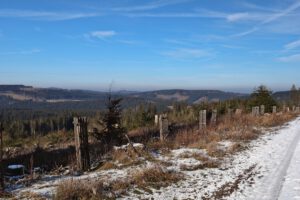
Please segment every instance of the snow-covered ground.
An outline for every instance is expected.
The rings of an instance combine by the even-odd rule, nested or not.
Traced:
[[[147,190],[147,192],[142,190],[132,190],[125,196],[120,199],[199,199],[236,199],[240,200],[257,199],[281,199],[285,200],[300,199],[300,118],[297,118],[284,126],[270,131],[248,145],[247,149],[232,156],[226,157],[219,168],[213,168],[185,170],[181,167],[182,165],[194,167],[202,163],[192,156],[196,154],[213,159],[208,156],[205,150],[184,148],[171,151],[169,154],[163,155],[159,153],[155,154],[156,159],[169,163],[167,169],[172,170],[180,171],[186,176],[183,180],[164,188]],[[143,165],[121,169],[105,170],[91,173],[78,177],[65,176],[61,177],[50,177],[28,187],[22,187],[14,190],[14,194],[20,194],[27,191],[33,192],[51,198],[57,184],[63,180],[70,179],[91,179],[95,178],[104,179],[123,179],[140,169],[153,165],[153,163],[146,161]],[[225,150],[230,147],[233,143],[229,141],[224,141],[219,143],[220,148]]]
[[[300,131],[300,117],[279,129],[271,131],[258,139],[250,143],[249,149],[227,159],[219,169],[210,169],[190,171],[185,171],[186,179],[176,184],[148,194],[138,195],[132,194],[124,199],[138,199],[143,198],[166,199],[233,199],[242,200],[251,199],[255,200],[260,199],[269,199],[267,200],[281,199],[285,200],[300,199]]]

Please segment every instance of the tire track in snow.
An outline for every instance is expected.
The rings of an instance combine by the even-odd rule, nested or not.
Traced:
[[[262,191],[254,198],[256,199],[273,200],[278,199],[284,182],[287,171],[297,146],[299,144],[300,138],[300,118],[298,118],[298,119],[294,121],[295,125],[289,128],[291,128],[295,130],[292,130],[296,132],[294,137],[287,149],[285,154],[279,165],[278,165],[268,177],[267,182],[266,184],[270,183],[267,191]]]

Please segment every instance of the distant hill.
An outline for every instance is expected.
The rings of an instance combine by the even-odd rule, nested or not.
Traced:
[[[153,101],[184,101],[191,104],[199,103],[205,101],[220,101],[235,98],[244,98],[248,95],[244,94],[237,93],[218,91],[220,90],[185,90],[174,89],[170,90],[161,90],[155,91],[143,92],[132,94],[133,96]]]
[[[290,91],[277,91],[279,92],[274,92],[272,96],[277,100],[280,101],[286,101],[290,99]]]
[[[103,108],[108,94],[107,92],[103,92],[84,90],[71,90],[55,88],[35,88],[30,86],[18,85],[0,85],[0,108],[39,108],[60,109],[64,108],[73,109],[94,109]],[[162,90],[142,92],[126,91],[114,92],[113,95],[124,99],[124,106],[130,106],[145,102],[150,102],[162,105],[167,105],[173,102],[185,101],[190,104],[199,103],[205,101],[220,101],[235,98],[244,98],[248,95],[238,93],[226,92],[215,90],[185,90],[174,89],[170,90]]]

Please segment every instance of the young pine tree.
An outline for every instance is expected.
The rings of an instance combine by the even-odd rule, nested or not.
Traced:
[[[107,108],[106,112],[104,114],[102,121],[103,130],[100,133],[96,134],[96,138],[104,143],[104,144],[109,145],[117,145],[121,144],[124,138],[125,130],[126,129],[121,126],[121,115],[122,111],[121,108],[121,104],[122,98],[112,98],[111,94],[109,94],[106,106]]]

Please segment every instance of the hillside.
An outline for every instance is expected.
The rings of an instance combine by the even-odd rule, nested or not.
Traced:
[[[290,96],[290,91],[279,91],[274,93],[273,92],[273,96],[276,100],[280,101],[284,101],[289,100]]]
[[[104,108],[106,99],[109,93],[105,92],[82,90],[71,90],[55,88],[35,88],[30,86],[18,85],[0,85],[0,109],[6,108],[23,109],[40,109],[63,110],[67,109],[70,110],[91,110]],[[120,97],[124,99],[123,107],[129,107],[134,106],[140,103],[151,102],[160,105],[168,105],[176,102],[183,101],[192,104],[209,101],[220,101],[235,98],[243,98],[247,95],[237,93],[225,92],[217,90],[183,90],[173,89],[171,90],[162,90],[142,92],[123,91],[117,92],[113,92],[113,96]]]
[[[237,93],[227,92],[216,90],[185,90],[174,89],[170,90],[163,90],[144,92],[139,93],[135,94],[134,95],[141,98],[154,101],[185,101],[190,104],[194,103],[198,103],[206,101],[220,101],[235,98],[243,98],[247,96],[248,95]]]

